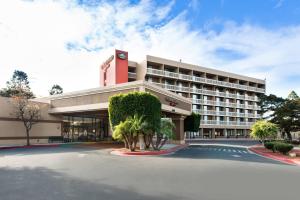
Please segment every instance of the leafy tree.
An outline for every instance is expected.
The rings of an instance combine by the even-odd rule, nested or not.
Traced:
[[[115,139],[124,141],[125,145],[125,148],[129,148],[132,152],[133,151],[135,150],[133,145],[133,139],[132,124],[133,123],[131,118],[129,118],[122,122],[121,122],[116,126],[115,127],[113,133],[113,138]]]
[[[201,116],[200,114],[196,113],[193,112],[190,116],[187,116],[184,120],[184,130],[186,133],[188,137],[194,137],[194,133],[199,131],[200,122]]]
[[[267,95],[262,94],[264,95],[259,96],[260,102],[259,100],[258,104],[261,108],[260,114],[263,115],[266,113],[270,113],[269,114],[267,118],[279,107],[285,102],[285,99],[284,99],[273,94]]]
[[[271,138],[275,138],[277,134],[278,129],[276,124],[274,124],[265,120],[260,120],[254,123],[251,129],[251,134],[250,132],[251,137],[259,139],[264,142],[266,139]]]
[[[134,115],[134,117],[128,117],[124,122],[120,122],[119,125],[116,126],[113,133],[113,138],[117,140],[124,140],[125,146],[125,147],[130,149],[131,151],[135,151],[139,135],[145,134],[144,133],[144,127],[146,127],[145,121],[143,116]]]
[[[153,141],[152,145],[155,150],[159,150],[166,144],[167,140],[172,139],[174,138],[174,134],[173,129],[176,127],[170,118],[162,118],[161,120],[161,124],[158,132],[156,132],[156,140],[155,144]]]
[[[191,115],[186,117],[184,121],[184,127],[185,131],[194,132],[198,132],[199,130],[201,115],[193,112]]]
[[[26,135],[27,145],[28,147],[30,144],[30,132],[34,124],[36,124],[40,118],[41,117],[40,112],[40,107],[35,102],[28,100],[27,96],[26,95],[28,94],[23,94],[23,96],[20,92],[19,95],[13,97],[14,113],[13,113],[17,119],[20,119],[23,123],[26,131]]]
[[[30,98],[34,98],[34,94],[31,91],[31,89],[29,85],[28,75],[24,72],[23,71],[15,70],[12,77],[10,81],[7,81],[7,86],[1,90],[0,91],[0,96],[7,97],[22,96],[28,99]]]
[[[288,95],[287,99],[290,100],[294,100],[299,99],[299,97],[295,91],[293,91]]]
[[[161,103],[157,97],[147,92],[132,92],[125,94],[120,94],[112,96],[109,100],[109,105],[108,109],[109,115],[109,119],[111,126],[114,132],[120,123],[126,120],[133,120],[135,125],[135,130],[137,133],[133,139],[133,146],[135,145],[134,141],[138,139],[138,134],[143,134],[144,140],[147,149],[151,146],[152,139],[155,134],[159,129],[160,125],[161,113]],[[125,143],[125,147],[129,147],[129,145],[126,136],[122,135],[122,139]],[[115,138],[120,138],[119,136]]]
[[[64,93],[63,92],[63,88],[59,85],[55,84],[55,86],[54,84],[49,92],[50,95],[55,95]]]
[[[297,99],[291,99],[286,101],[283,105],[276,109],[274,113],[273,112],[271,121],[279,126],[283,134],[283,137],[287,136],[290,140],[292,139],[291,132],[300,130],[300,100],[299,98]]]

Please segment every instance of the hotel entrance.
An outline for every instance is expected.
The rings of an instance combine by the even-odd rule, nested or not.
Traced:
[[[106,140],[110,137],[109,134],[109,130],[108,119],[107,117],[103,117],[99,115],[66,115],[63,117],[63,121],[62,136],[63,136],[65,141],[72,142],[78,142],[97,141]]]

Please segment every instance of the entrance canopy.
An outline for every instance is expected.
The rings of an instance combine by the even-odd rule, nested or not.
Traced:
[[[60,95],[56,95],[49,98],[50,103],[51,107],[49,111],[50,114],[62,114],[83,112],[102,111],[107,111],[108,107],[109,97],[116,94],[125,93],[136,91],[142,91],[149,92],[157,96],[162,104],[162,112],[173,113],[173,114],[186,116],[191,114],[192,102],[188,99],[147,82],[141,81],[136,81],[127,83],[86,90],[75,92],[68,93]]]

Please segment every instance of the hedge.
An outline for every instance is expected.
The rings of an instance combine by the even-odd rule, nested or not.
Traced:
[[[273,152],[277,151],[281,153],[286,154],[293,149],[293,145],[278,141],[274,141],[270,142],[267,142],[264,144],[265,148],[272,150]]]
[[[113,130],[115,126],[121,122],[126,120],[126,118],[130,117],[134,117],[134,115],[144,116],[144,120],[148,122],[155,132],[160,126],[161,112],[161,103],[158,98],[154,95],[147,92],[131,92],[126,94],[121,94],[115,95],[109,98],[109,102],[108,111],[110,124]]]
[[[184,129],[185,133],[186,131],[191,132],[198,132],[199,130],[201,115],[199,114],[197,114],[193,112],[191,115],[186,117],[184,121]]]
[[[286,154],[293,149],[293,145],[284,143],[275,143],[275,149],[280,152],[284,154]]]
[[[265,142],[264,144],[265,148],[266,148],[273,151],[274,153],[275,151],[275,142]]]

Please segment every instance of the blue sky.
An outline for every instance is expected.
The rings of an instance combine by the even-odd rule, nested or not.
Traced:
[[[121,0],[117,1],[107,0],[68,0],[63,1],[41,0],[32,1],[12,0],[2,1],[0,7],[0,51],[1,55],[0,64],[0,87],[4,87],[6,82],[11,76],[14,69],[21,69],[29,74],[34,92],[42,96],[47,95],[48,91],[52,84],[59,84],[67,91],[97,87],[99,83],[99,66],[112,52],[116,48],[129,51],[129,59],[139,61],[144,59],[146,54],[164,57],[177,60],[181,59],[185,62],[242,74],[267,80],[267,93],[274,93],[281,96],[286,96],[292,89],[300,94],[300,0],[294,0],[161,0],[157,1],[143,0]]]

